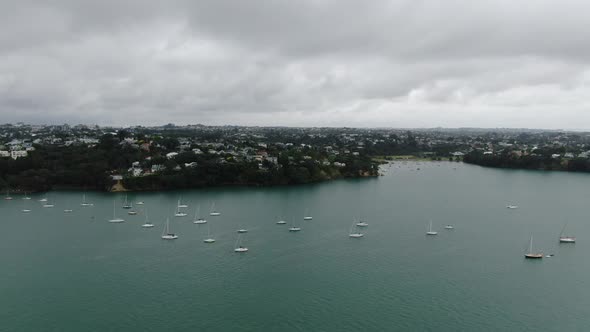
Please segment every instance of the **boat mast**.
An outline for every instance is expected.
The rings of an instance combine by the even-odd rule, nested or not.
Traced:
[[[568,223],[567,220],[566,222],[562,228],[560,233],[560,237],[562,237],[563,234]]]

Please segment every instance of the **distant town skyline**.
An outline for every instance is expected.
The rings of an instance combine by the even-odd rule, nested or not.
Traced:
[[[524,0],[516,5],[508,0],[456,1],[284,1],[174,0],[165,2],[129,0],[90,2],[63,0],[48,2],[17,1],[0,3],[0,122],[21,122],[37,124],[84,123],[104,126],[159,125],[167,123],[217,125],[383,128],[510,128],[590,130],[590,48],[586,42],[590,30],[587,15],[590,4],[578,1]]]

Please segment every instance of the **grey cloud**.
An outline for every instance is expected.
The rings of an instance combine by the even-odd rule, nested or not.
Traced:
[[[124,0],[88,1],[65,0],[61,1],[0,1],[0,114],[5,121],[85,122],[110,124],[203,123],[220,124],[400,126],[521,126],[529,118],[528,127],[580,127],[580,120],[590,120],[584,109],[590,93],[588,26],[586,15],[590,6],[582,1],[523,0],[517,4],[504,0],[470,1],[362,1],[350,0],[266,1],[190,0],[156,1]]]

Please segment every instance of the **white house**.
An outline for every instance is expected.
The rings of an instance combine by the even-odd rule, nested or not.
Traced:
[[[176,157],[179,154],[176,152],[171,152],[167,154],[166,153],[166,158],[168,159],[172,159]]]
[[[26,157],[28,155],[27,151],[21,150],[17,150],[19,151],[12,151],[10,152],[12,159],[16,159],[15,160],[22,157]]]

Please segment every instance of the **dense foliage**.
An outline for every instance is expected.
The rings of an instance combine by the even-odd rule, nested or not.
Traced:
[[[230,155],[204,153],[196,154],[191,151],[181,153],[172,159],[165,158],[165,154],[178,148],[179,142],[173,137],[154,137],[151,151],[147,151],[122,143],[126,136],[126,132],[120,132],[118,136],[104,135],[96,146],[76,145],[68,146],[38,145],[27,157],[14,160],[7,158],[0,158],[0,188],[24,191],[40,191],[55,188],[81,188],[103,190],[109,190],[114,183],[111,179],[112,174],[124,174],[123,186],[131,190],[154,190],[223,185],[273,185],[306,183],[338,178],[377,175],[377,168],[368,156],[353,156],[331,157],[328,166],[318,161],[328,158],[324,153],[315,149],[286,149],[279,152],[269,147],[269,151],[279,156],[276,162],[237,159]],[[163,170],[149,175],[130,176],[127,171],[135,161],[140,161],[141,167],[149,169],[153,165],[164,165]],[[334,160],[342,163],[346,166],[337,167],[333,165]],[[185,166],[195,162],[195,166]]]
[[[590,161],[586,158],[576,158],[568,159],[551,157],[551,154],[538,154],[520,155],[516,154],[511,151],[506,151],[500,154],[484,154],[479,151],[473,151],[464,156],[464,162],[489,167],[524,169],[547,170],[573,171],[582,172],[590,172]]]

